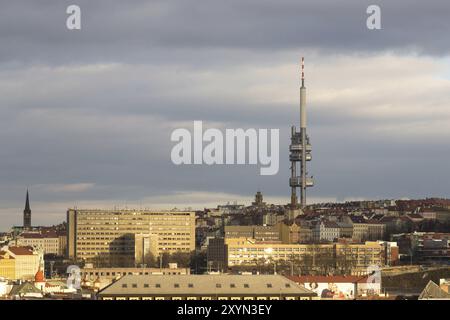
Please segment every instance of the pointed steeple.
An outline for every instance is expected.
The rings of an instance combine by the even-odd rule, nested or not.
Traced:
[[[29,193],[27,188],[26,198],[26,202],[25,207],[23,214],[23,226],[25,229],[30,228],[31,228],[31,211],[29,199]]]
[[[27,188],[26,198],[25,211],[31,211],[29,201],[29,192]]]

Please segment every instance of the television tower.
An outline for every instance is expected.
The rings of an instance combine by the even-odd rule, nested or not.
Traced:
[[[313,178],[308,176],[306,165],[307,161],[311,161],[311,150],[312,150],[309,138],[306,132],[306,92],[304,70],[304,57],[302,57],[301,64],[301,76],[300,99],[300,131],[297,131],[295,126],[291,127],[290,161],[291,163],[291,176],[289,182],[291,189],[291,209],[295,210],[299,208],[302,209],[306,206],[306,188],[314,186]],[[300,205],[299,207],[297,196],[297,188],[300,188]],[[297,168],[299,168],[300,175],[297,175]]]

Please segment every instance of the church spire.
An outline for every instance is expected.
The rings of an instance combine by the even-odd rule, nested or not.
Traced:
[[[23,227],[26,228],[30,228],[31,226],[31,212],[29,198],[29,193],[27,188],[26,199],[25,208],[23,214]]]
[[[31,211],[29,201],[29,192],[27,188],[26,198],[25,211]]]

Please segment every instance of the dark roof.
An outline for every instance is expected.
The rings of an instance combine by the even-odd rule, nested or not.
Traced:
[[[353,223],[366,223],[366,219],[362,216],[350,216],[350,220],[351,219]]]
[[[407,215],[407,217],[415,219],[424,219],[422,218],[424,217],[419,214],[411,213]]]
[[[30,207],[29,196],[28,188],[27,190],[26,197],[25,212],[29,212],[31,211]]]
[[[392,222],[397,220],[398,218],[399,217],[389,216],[385,216],[383,217],[378,221],[383,222]]]
[[[340,228],[340,227],[336,222],[332,221],[323,221],[323,225],[327,228]]]
[[[21,295],[29,293],[34,293],[38,294],[42,292],[32,284],[29,282],[25,282],[19,285],[14,285],[11,290],[9,294],[10,296]]]
[[[381,220],[384,216],[384,214],[376,214],[372,216],[371,219],[376,220]]]
[[[366,223],[369,224],[377,224],[382,225],[383,223],[377,220],[369,219],[371,220],[367,220]]]
[[[53,231],[48,231],[50,232],[40,233],[22,233],[20,236],[24,238],[30,239],[47,238],[58,238],[58,234],[57,233]]]

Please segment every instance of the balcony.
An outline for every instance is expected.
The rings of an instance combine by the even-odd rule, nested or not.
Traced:
[[[301,181],[301,177],[294,177],[289,179],[289,183],[291,187],[300,187],[302,186]],[[314,186],[314,182],[312,178],[306,178],[306,187],[310,187]]]
[[[301,143],[294,143],[296,144],[291,144],[290,147],[290,151],[302,151],[303,148]],[[306,151],[309,152],[312,150],[312,146],[309,144],[307,144],[306,147]]]
[[[296,153],[291,153],[289,158],[291,162],[292,161],[301,161],[302,159],[302,153],[300,153],[294,152]],[[311,161],[312,157],[310,153],[308,152],[306,155],[306,161]]]

